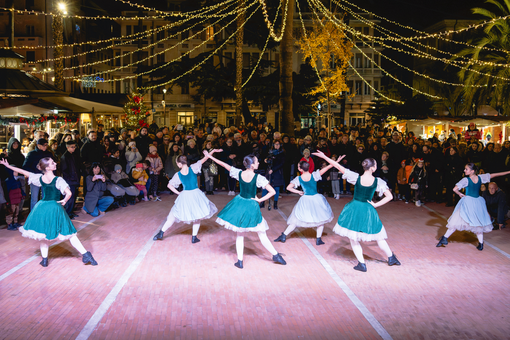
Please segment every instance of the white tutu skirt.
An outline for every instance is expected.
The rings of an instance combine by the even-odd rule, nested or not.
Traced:
[[[490,216],[487,210],[485,201],[483,197],[474,198],[469,196],[465,196],[459,200],[459,201],[455,208],[453,213],[450,217],[446,226],[447,228],[462,231],[470,231],[476,234],[486,233],[492,231],[493,227]]]
[[[178,196],[169,214],[174,216],[177,222],[182,222],[187,224],[191,223],[195,223],[201,220],[211,218],[218,210],[216,206],[209,200],[199,188],[191,190],[183,190]]]
[[[298,227],[306,227],[304,228],[322,226],[332,221],[334,215],[330,206],[325,197],[319,193],[315,195],[304,195],[300,197],[287,220],[287,225],[294,225]]]
[[[377,241],[387,239],[387,234],[385,230],[384,226],[382,226],[381,231],[376,234],[369,234],[355,231],[342,227],[336,222],[334,229],[333,227],[333,232],[341,236],[346,237],[354,241],[363,241],[361,242]]]
[[[51,241],[55,239],[49,240],[48,240],[46,234],[40,233],[33,230],[26,230],[22,227],[21,226],[18,230],[21,232],[22,236],[28,238],[33,239],[38,241],[47,240],[45,241]],[[58,234],[57,239],[61,241],[64,241],[69,239],[76,235],[76,233],[72,233],[74,234],[66,235]]]
[[[246,228],[242,228],[235,226],[228,222],[220,218],[216,218],[216,222],[221,225],[226,229],[231,230],[235,232],[241,233],[246,232],[256,232],[265,231],[269,229],[269,227],[265,219],[263,217],[261,222],[254,227]]]

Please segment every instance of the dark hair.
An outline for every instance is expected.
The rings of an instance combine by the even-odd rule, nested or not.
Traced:
[[[99,167],[101,170],[101,166],[99,162],[93,162],[91,165],[89,172],[89,175],[93,176],[94,175],[93,170],[95,168]]]
[[[148,166],[146,167],[150,167],[151,165],[150,161],[148,160],[144,160],[142,163],[146,165]]]
[[[183,164],[187,164],[187,157],[183,155],[181,155],[177,158],[176,162],[185,165]]]
[[[369,169],[377,164],[375,160],[372,158],[366,158],[361,164],[364,171],[368,170]]]
[[[87,134],[88,135],[90,135],[92,133],[97,133],[97,131],[95,130],[89,130]]]
[[[304,161],[300,161],[298,165],[299,165],[299,166],[303,171],[308,172],[309,170],[310,164],[308,162]]]
[[[50,160],[52,160],[52,158],[50,157],[47,157],[43,158],[39,161],[37,166],[35,167],[38,169],[43,172],[45,172],[47,167],[48,167]]]
[[[256,163],[255,162],[256,156],[252,154],[245,156],[243,160],[243,164],[247,170],[248,169],[251,168],[252,164]]]
[[[65,146],[77,145],[77,142],[75,140],[71,140],[65,143],[67,145]]]
[[[473,163],[467,163],[466,166],[468,166],[471,170],[475,171],[476,174],[478,174],[479,169],[477,165]]]

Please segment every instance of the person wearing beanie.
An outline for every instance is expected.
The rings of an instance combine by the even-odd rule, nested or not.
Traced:
[[[157,148],[153,145],[149,145],[149,153],[145,159],[150,162],[149,176],[151,183],[149,190],[149,195],[153,194],[153,201],[161,201],[160,197],[157,196],[158,187],[159,181],[159,177],[160,173],[163,168],[163,163],[157,152]]]
[[[126,207],[128,201],[130,205],[135,205],[136,197],[140,192],[136,187],[130,180],[128,175],[123,171],[123,166],[117,163],[114,167],[113,172],[111,172],[110,177],[112,184],[116,186],[120,190],[122,191],[122,197],[120,200],[120,204],[122,207]]]

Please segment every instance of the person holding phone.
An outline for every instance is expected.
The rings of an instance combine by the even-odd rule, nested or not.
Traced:
[[[89,214],[94,217],[95,217],[101,214],[105,214],[105,212],[108,208],[113,202],[114,198],[110,196],[104,196],[104,192],[107,190],[107,186],[105,182],[107,178],[101,172],[100,163],[93,163],[91,167],[89,175],[86,178],[86,183],[87,191],[85,198],[83,209],[84,212]]]
[[[136,146],[136,142],[135,141],[131,141],[128,145],[128,149],[126,151],[125,155],[127,163],[126,166],[126,174],[130,174],[132,169],[136,166],[136,164],[142,160],[142,157],[139,151]]]

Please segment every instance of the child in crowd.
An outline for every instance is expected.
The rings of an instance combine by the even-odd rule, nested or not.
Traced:
[[[129,177],[122,169],[122,167],[119,163],[114,166],[114,172],[111,173],[111,179],[113,183],[114,183],[122,189],[127,197],[128,204],[134,205],[136,197],[139,195],[140,191],[135,185],[130,182]],[[127,206],[123,204],[127,201],[123,200],[122,206]]]
[[[401,163],[401,167],[398,171],[397,176],[398,187],[399,191],[399,195],[402,200],[405,200],[405,204],[409,202],[410,191],[406,169],[406,162],[404,159]]]
[[[344,195],[349,195],[351,194],[350,187],[350,183],[346,181],[345,184],[345,191],[344,188],[344,179],[342,178],[340,178],[339,183],[340,189],[340,193],[341,195],[346,194]],[[348,164],[347,159],[346,160],[345,158],[341,160],[341,164],[344,168],[349,169],[350,169],[350,165]]]
[[[419,207],[422,205],[422,200],[425,196],[425,191],[428,186],[428,178],[423,159],[418,159],[416,164],[414,165],[413,169],[409,178],[409,183],[411,191],[413,192],[416,206]]]
[[[143,162],[141,162],[136,164],[135,168],[133,168],[132,172],[132,176],[135,180],[139,180],[138,181],[134,183],[135,187],[142,192],[144,196],[143,200],[145,201],[149,201],[149,199],[152,199],[152,196],[147,197],[148,195],[147,189],[146,187],[149,177],[145,170],[150,166],[147,163],[151,164],[147,161]]]
[[[149,171],[150,177],[150,184],[149,193],[153,195],[155,201],[161,201],[160,197],[157,196],[158,182],[159,175],[163,167],[163,163],[157,152],[157,148],[152,144],[149,148],[149,153],[145,160],[150,162],[150,167]]]

